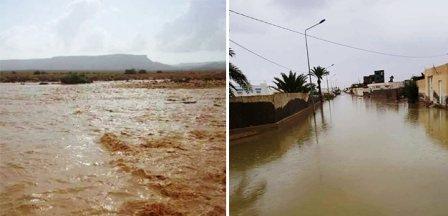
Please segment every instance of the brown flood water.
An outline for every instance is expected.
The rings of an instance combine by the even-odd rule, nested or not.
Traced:
[[[405,103],[383,102],[343,95],[330,102],[325,102],[316,112],[315,119],[312,114],[302,118],[292,126],[274,131],[236,143],[230,147],[230,215],[339,215],[343,216],[354,215],[390,215],[437,216],[448,215],[448,110],[411,106]]]
[[[34,84],[0,84],[0,215],[122,215],[137,214],[148,215],[152,213],[158,215],[225,215],[225,88],[187,89],[166,89],[120,88],[113,82],[73,86],[55,85],[42,86]]]

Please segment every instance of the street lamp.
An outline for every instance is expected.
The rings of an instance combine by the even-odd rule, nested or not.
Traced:
[[[335,79],[330,82],[332,82],[331,89],[334,89],[336,83],[334,82],[338,79]],[[334,73],[331,77],[330,75],[330,79],[333,79],[331,78],[335,77],[335,75]]]
[[[309,74],[310,84],[312,84],[311,71],[310,67],[309,54],[307,40],[307,31],[316,26],[323,23],[324,21],[325,23],[325,19],[322,19],[320,22],[315,24],[310,27],[307,28],[304,33],[305,37],[306,49],[307,56],[308,70]],[[311,94],[311,98],[313,105],[313,113],[314,111],[314,100]]]
[[[328,79],[328,75],[326,76],[327,88],[327,92],[330,93],[329,88]],[[325,68],[327,69],[335,65],[333,64],[327,67]]]

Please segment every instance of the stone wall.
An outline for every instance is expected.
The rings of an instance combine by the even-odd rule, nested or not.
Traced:
[[[275,123],[300,111],[308,107],[308,94],[304,93],[277,93],[272,95],[250,96],[237,97],[231,98],[229,107],[230,113],[230,129],[243,128],[251,126],[255,126]]]

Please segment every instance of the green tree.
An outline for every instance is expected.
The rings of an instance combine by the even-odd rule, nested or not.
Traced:
[[[405,97],[407,98],[409,103],[414,103],[417,101],[418,101],[419,96],[418,93],[418,87],[416,81],[413,79],[409,80],[411,81],[405,82],[404,93]]]
[[[306,75],[302,74],[297,75],[297,74],[290,71],[288,75],[284,73],[281,73],[281,77],[274,77],[274,83],[277,87],[272,87],[278,91],[286,93],[295,93],[299,92],[306,93],[310,91],[311,87],[307,82],[307,78]]]
[[[314,67],[311,71],[311,74],[315,77],[317,78],[318,90],[320,100],[323,101],[322,93],[321,88],[321,82],[324,76],[325,76],[329,75],[329,71],[326,70],[326,68],[319,66],[318,67]]]
[[[231,81],[229,84],[230,88],[229,93],[230,91],[230,96],[234,96],[233,90],[234,91],[236,91],[236,88],[232,81],[240,86],[247,92],[251,91],[251,85],[247,78],[239,68],[231,63],[229,63],[229,76]],[[229,53],[230,57],[233,57],[235,54],[235,52],[231,49],[229,49]]]

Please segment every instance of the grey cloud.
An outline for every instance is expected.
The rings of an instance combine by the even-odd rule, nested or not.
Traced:
[[[146,51],[144,50],[148,49],[148,44],[147,39],[144,35],[140,34],[137,34],[131,42],[131,44],[130,48],[134,51]]]
[[[70,46],[70,44],[79,32],[80,29],[85,22],[93,18],[98,14],[100,10],[102,5],[102,1],[92,0],[78,0],[69,4],[67,8],[67,13],[56,21],[56,28],[58,36],[64,41],[66,46]]]
[[[302,16],[306,14],[310,14],[315,12],[315,10],[317,10],[322,9],[326,7],[328,3],[328,0],[272,0],[269,5],[282,10],[288,15],[291,16]]]
[[[158,35],[159,42],[158,47],[160,50],[174,52],[212,51],[224,51],[225,47],[225,1],[192,1],[187,12],[171,22],[167,23]]]
[[[327,0],[280,0],[272,0],[271,3],[271,4],[276,5],[283,8],[287,9],[302,10],[313,8],[319,8],[319,7],[323,8],[327,2]]]
[[[38,16],[39,19],[24,22],[12,17],[6,22],[13,24],[0,30],[0,52],[0,59],[31,58],[39,58],[63,55],[87,55],[121,53],[146,54],[160,61],[175,63],[190,61],[212,61],[225,59],[225,0],[193,0],[189,2],[178,1],[171,4],[164,0],[152,1],[130,1],[80,0],[69,0],[64,3],[57,1],[49,1],[44,4],[35,2],[24,8],[19,3],[16,9],[17,18],[25,11],[30,17]],[[34,8],[38,9],[43,6],[47,7],[51,13],[42,13],[38,14],[30,13]],[[159,10],[164,14],[149,13],[141,7],[145,7],[152,11]]]
[[[323,3],[284,0],[278,1],[270,1],[262,4],[259,0],[256,8],[252,7],[255,1],[239,0],[232,0],[238,2],[233,4],[232,9],[239,11],[295,29],[300,30],[316,22],[321,18],[328,19],[324,24],[312,30],[310,34],[333,41],[339,42],[363,48],[397,54],[417,56],[428,55],[437,55],[447,53],[448,45],[448,28],[441,27],[448,25],[446,10],[448,2],[443,0],[431,0],[424,2],[416,0],[372,1],[360,0],[327,0]],[[446,63],[448,57],[418,59],[400,58],[379,55],[346,48],[315,40],[309,39],[311,66],[321,65],[325,66],[335,64],[331,70],[340,85],[347,86],[375,70],[385,69],[387,76],[394,75],[397,81],[407,79],[414,74],[419,74],[426,67]],[[297,35],[243,18],[234,18],[230,20],[231,38],[273,60],[302,72],[307,70],[306,54],[304,44],[303,36]],[[272,77],[285,70],[269,63],[231,44],[238,55],[231,60],[240,67],[253,82],[257,83],[261,80],[272,81]],[[254,26],[253,32],[237,27],[246,25]],[[306,11],[308,15],[297,12],[306,8],[312,8]],[[260,28],[265,29],[264,33],[258,33]]]

